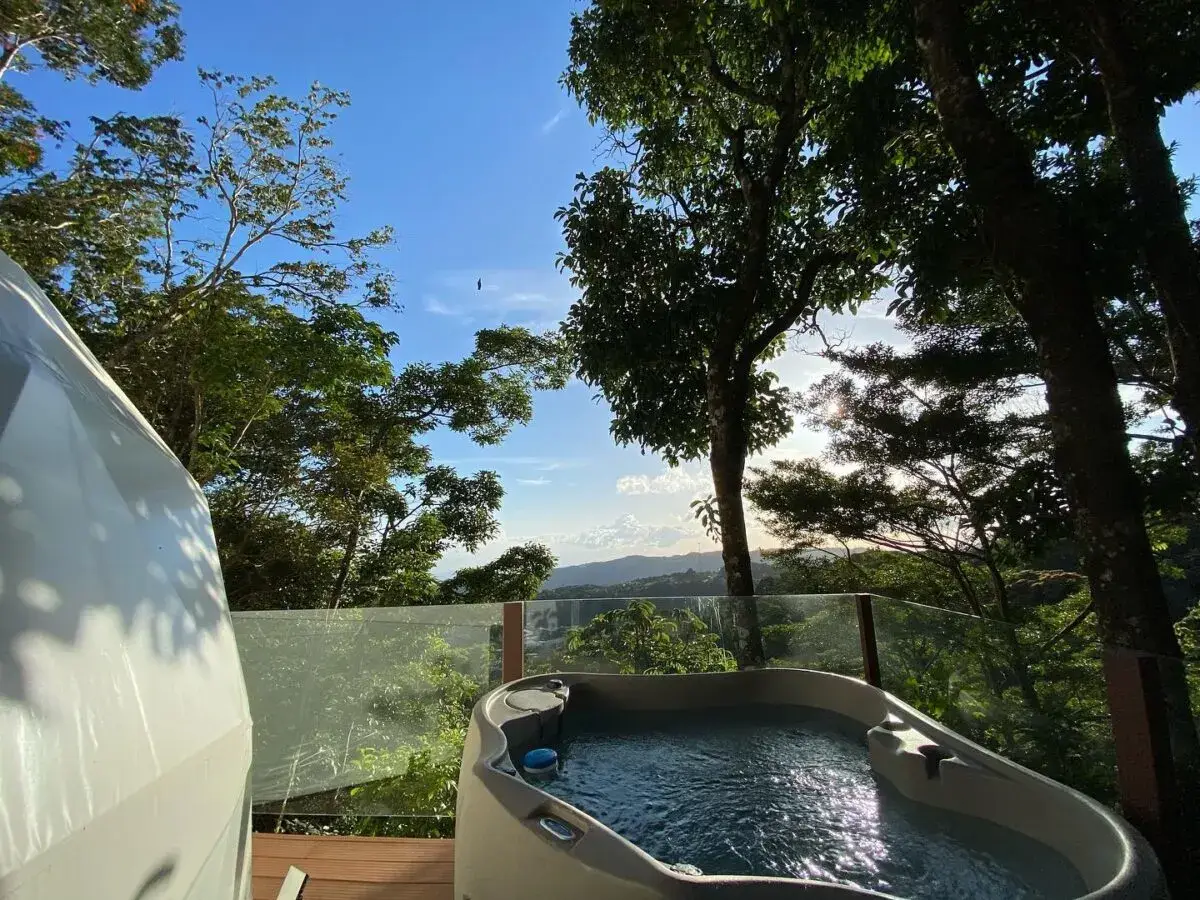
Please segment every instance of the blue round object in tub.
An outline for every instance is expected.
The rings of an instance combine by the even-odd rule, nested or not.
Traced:
[[[555,774],[557,770],[558,755],[556,751],[550,748],[538,748],[529,751],[523,756],[522,766],[526,773],[537,776],[545,776]]]

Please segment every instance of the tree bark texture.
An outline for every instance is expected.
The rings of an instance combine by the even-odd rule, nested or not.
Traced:
[[[965,43],[962,11],[958,0],[912,0],[918,43],[943,130],[963,170],[967,191],[981,214],[996,265],[1015,274],[1021,286],[1015,302],[1034,339],[1047,389],[1048,412],[1057,455],[1074,509],[1077,530],[1086,549],[1085,566],[1104,644],[1155,656],[1162,672],[1161,721],[1168,726],[1180,792],[1193,797],[1200,795],[1195,724],[1189,710],[1180,652],[1145,527],[1140,488],[1129,458],[1115,370],[1086,277],[1086,257],[1080,234],[1033,171],[1031,152],[989,108]],[[1177,886],[1188,877],[1179,861],[1197,849],[1195,827],[1187,825],[1184,799],[1177,796],[1171,826],[1176,841],[1157,848]]]
[[[736,598],[750,598],[735,605],[740,642],[738,661],[742,667],[764,665],[765,659],[754,594],[753,576],[742,492],[746,455],[746,439],[743,420],[745,404],[733,395],[732,382],[714,369],[708,376],[708,400],[710,443],[710,463],[718,511],[727,595]]]
[[[1159,103],[1144,79],[1144,58],[1138,49],[1128,3],[1123,0],[1078,0],[1076,7],[1083,22],[1091,50],[1096,59],[1106,95],[1112,131],[1126,171],[1140,230],[1142,250],[1165,318],[1173,372],[1173,404],[1183,421],[1187,440],[1200,461],[1200,258],[1192,243],[1186,208],[1159,125]]]

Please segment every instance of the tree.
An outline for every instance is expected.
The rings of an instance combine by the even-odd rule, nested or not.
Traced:
[[[330,154],[328,130],[350,99],[345,94],[316,85],[300,100],[274,93],[271,78],[244,78],[201,70],[200,79],[213,95],[213,110],[190,127],[176,117],[141,118],[121,115],[94,121],[92,139],[77,148],[67,172],[46,172],[14,186],[2,197],[4,240],[12,255],[47,289],[110,367],[125,367],[129,356],[156,352],[191,322],[242,302],[246,289],[268,299],[329,316],[338,310],[392,306],[392,277],[374,262],[372,254],[390,243],[392,229],[384,227],[349,238],[336,233],[334,215],[346,199],[347,180]],[[347,307],[333,305],[350,295],[356,299]]]
[[[1067,505],[1056,471],[1044,412],[1036,396],[1042,382],[1032,373],[1033,355],[1027,336],[1013,329],[1010,317],[988,309],[989,296],[982,293],[960,298],[934,320],[903,311],[897,327],[912,344],[904,352],[880,343],[857,349],[828,344],[822,356],[838,368],[807,391],[802,404],[809,426],[831,436],[824,458],[834,469],[817,460],[786,461],[765,470],[747,492],[756,506],[768,513],[773,529],[793,547],[822,547],[831,537],[843,543],[864,543],[923,556],[959,579],[959,594],[974,614],[1010,621],[1003,570],[1015,555],[1035,556],[1066,538]],[[963,574],[974,566],[986,570],[990,584],[981,594]]]
[[[1162,106],[1177,102],[1196,87],[1196,72],[1200,65],[1200,31],[1193,17],[1173,3],[1132,4],[1124,0],[1078,0],[1071,5],[1083,25],[1089,50],[1096,61],[1107,101],[1112,137],[1121,155],[1139,225],[1139,244],[1159,298],[1171,351],[1173,400],[1185,424],[1185,436],[1200,459],[1200,254],[1194,245],[1184,202],[1159,125]],[[1175,30],[1160,27],[1164,19],[1179,25]]]
[[[712,470],[728,593],[737,597],[754,593],[742,497],[746,456],[775,443],[791,429],[791,396],[763,365],[781,350],[784,334],[814,312],[820,296],[827,305],[850,305],[866,293],[872,278],[846,269],[851,260],[828,213],[826,173],[810,156],[805,129],[818,111],[823,62],[818,43],[800,18],[711,2],[656,7],[601,1],[574,18],[566,87],[606,126],[625,164],[579,180],[574,201],[559,212],[568,249],[560,260],[583,293],[564,326],[577,358],[580,378],[597,387],[612,407],[616,440],[661,453],[670,464],[707,455]]]
[[[818,553],[800,546],[784,546],[771,552],[771,562],[776,574],[771,582],[763,584],[776,594],[817,595],[839,595],[859,593],[872,593],[891,599],[960,612],[970,611],[968,607],[955,597],[959,587],[953,576],[945,567],[918,555],[879,549],[835,549],[827,547]],[[980,589],[985,589],[986,578],[978,571],[967,570],[968,575],[980,583]],[[855,675],[861,670],[861,659],[855,659]]]
[[[179,8],[169,0],[8,0],[0,4],[0,176],[26,177],[41,169],[44,142],[61,142],[67,124],[38,114],[29,100],[5,76],[43,66],[71,79],[82,75],[92,82],[103,80],[128,88],[142,87],[162,62],[181,58],[182,33],[176,22]]]
[[[43,157],[43,139],[60,140],[63,135],[63,123],[38,115],[32,103],[8,85],[0,84],[0,177],[20,176],[35,171],[41,164]]]
[[[1015,625],[1005,570],[1013,557],[1008,535],[1055,532],[1063,512],[1056,480],[1051,477],[1042,417],[1013,407],[1024,391],[1019,383],[992,381],[969,388],[949,388],[904,377],[907,359],[878,344],[863,351],[833,354],[853,376],[836,372],[819,382],[805,399],[811,423],[832,433],[827,460],[850,471],[836,475],[816,460],[780,461],[753,481],[747,496],[766,516],[769,529],[792,550],[822,546],[832,537],[843,544],[862,543],[914,555],[946,570],[972,614]],[[999,629],[1003,651],[1029,710],[1041,716],[1041,702],[1026,663],[1027,654],[1010,628]]]
[[[438,602],[446,604],[480,602],[490,603],[531,600],[537,597],[541,585],[552,573],[557,563],[556,557],[540,544],[526,544],[508,549],[495,560],[482,566],[463,568],[439,585]]]
[[[1178,643],[1173,636],[1141,513],[1140,493],[1125,446],[1124,422],[1115,373],[1085,273],[1086,255],[1079,236],[1052,195],[1038,182],[1021,141],[993,114],[981,89],[975,86],[975,67],[967,54],[960,7],[945,0],[915,0],[917,39],[926,62],[930,87],[949,143],[955,150],[993,246],[996,263],[1012,272],[1021,285],[1015,302],[1036,343],[1045,379],[1050,421],[1088,551],[1089,572],[1109,643],[1178,657]]]
[[[976,79],[976,68],[968,53],[961,8],[946,0],[914,0],[917,40],[924,58],[930,87],[947,139],[961,163],[968,188],[979,210],[998,265],[1011,272],[1021,286],[1015,302],[1037,345],[1047,387],[1049,418],[1087,553],[1087,569],[1105,643],[1177,660],[1181,657],[1142,516],[1141,493],[1126,449],[1124,419],[1114,370],[1086,274],[1086,256],[1080,236],[1051,194],[1039,183],[1019,138],[993,113]],[[1196,728],[1189,711],[1182,667],[1163,665],[1162,677],[1186,791],[1200,789]]]
[[[732,655],[721,647],[719,639],[694,612],[680,609],[661,614],[649,600],[633,600],[626,607],[598,615],[584,626],[572,630],[568,635],[563,662],[569,665],[581,662],[608,664],[623,674],[682,674],[700,672],[730,671],[737,667]]]
[[[420,437],[439,427],[463,432],[479,444],[493,444],[532,416],[532,391],[563,386],[569,372],[555,338],[504,327],[478,332],[474,353],[459,362],[414,363],[395,371],[387,356],[398,338],[374,321],[372,310],[396,309],[391,274],[379,267],[374,254],[390,243],[390,228],[344,236],[334,225],[348,186],[331,153],[328,131],[348,97],[317,85],[302,98],[282,96],[269,80],[200,73],[213,98],[213,111],[190,125],[175,117],[117,117],[99,122],[64,171],[34,171],[0,195],[0,242],[40,283],[209,496],[231,606],[246,609],[395,604],[429,600],[439,590],[430,570],[448,546],[475,548],[494,535],[503,489],[492,471],[463,475],[435,461]]]
[[[491,566],[467,571],[440,589],[429,572],[446,549],[454,544],[472,551],[493,535],[503,491],[495,474],[487,471],[464,477],[433,460],[418,438],[440,426],[463,432],[482,445],[498,443],[515,424],[530,420],[532,390],[562,387],[567,371],[552,342],[516,328],[479,332],[476,353],[459,363],[410,365],[380,386],[320,398],[299,394],[287,406],[252,429],[242,450],[239,470],[214,482],[209,492],[221,506],[228,502],[242,518],[235,533],[258,532],[264,519],[287,531],[295,521],[321,542],[327,580],[307,602],[292,596],[288,606],[388,605],[435,601],[498,602],[519,584],[538,585],[553,566],[552,557],[536,544],[508,554]],[[258,563],[251,557],[246,568],[225,562],[231,597]],[[264,602],[279,603],[274,593]]]
[[[0,80],[11,72],[27,71],[39,64],[68,78],[82,76],[93,82],[104,80],[125,88],[144,87],[159,64],[182,57],[182,32],[177,23],[179,8],[173,0],[6,0],[0,7]]]
[[[839,22],[841,86],[828,113],[813,129],[840,147],[833,155],[847,161],[849,176],[842,192],[867,232],[868,224],[891,236],[895,258],[917,282],[933,277],[932,291],[950,291],[987,279],[1009,298],[1031,338],[1044,382],[1054,451],[1074,514],[1104,643],[1148,655],[1159,663],[1164,689],[1160,713],[1171,725],[1171,739],[1186,793],[1198,786],[1195,726],[1188,709],[1179,652],[1143,517],[1143,495],[1127,449],[1125,418],[1106,332],[1097,315],[1104,293],[1097,286],[1094,246],[1071,198],[1057,190],[1081,154],[1108,126],[1107,116],[1085,101],[1095,80],[1090,60],[1072,53],[1034,17],[1019,15],[1014,5],[971,5],[970,16],[953,0],[915,0],[910,4],[871,3]]]

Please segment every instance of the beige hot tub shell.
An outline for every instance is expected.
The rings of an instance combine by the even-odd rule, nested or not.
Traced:
[[[1077,869],[1092,898],[1166,898],[1162,875],[1151,849],[1124,821],[1088,797],[977,746],[894,697],[859,680],[828,673],[794,669],[763,669],[744,672],[656,676],[565,674],[529,678],[500,687],[483,697],[474,709],[460,772],[456,826],[455,897],[459,900],[526,900],[530,897],[558,897],[582,900],[731,896],[741,898],[837,898],[886,896],[847,886],[793,879],[687,875],[666,867],[592,817],[525,782],[513,767],[509,746],[519,750],[554,740],[564,706],[637,711],[737,707],[753,704],[817,708],[837,713],[864,724],[872,769],[912,800],[994,822],[1053,848]],[[569,841],[553,835],[540,824],[546,816],[568,824],[575,834]]]

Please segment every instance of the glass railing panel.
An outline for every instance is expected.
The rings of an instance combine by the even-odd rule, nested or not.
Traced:
[[[525,605],[525,674],[537,674],[556,671],[662,674],[735,670],[745,617],[754,600],[720,597],[648,598],[597,598],[529,601]]]
[[[999,621],[878,597],[872,600],[883,688],[967,737],[1008,758],[1109,803],[1115,799],[1115,758],[1098,645],[1083,632],[1049,643],[1053,635],[1031,627],[1016,627]]]
[[[764,651],[768,666],[815,669],[859,678],[863,677],[863,662],[853,594],[765,596],[758,598],[759,621],[763,637]]]
[[[308,830],[436,836],[451,833],[457,771],[470,710],[481,693],[500,682],[502,605],[233,614],[256,729],[252,784],[260,828],[290,820]],[[956,731],[1013,760],[1111,803],[1115,798],[1115,759],[1099,647],[1089,626],[1058,637],[1059,623],[1015,627],[993,620],[877,597],[872,602],[883,687]],[[746,599],[721,597],[629,598],[533,601],[524,605],[525,674],[559,671],[610,672],[693,672],[733,670],[744,650],[749,603],[756,612],[769,665],[824,670],[861,678],[864,671],[853,595],[794,595]],[[1200,664],[1188,668],[1195,710],[1200,713]]]
[[[744,656],[751,615],[756,613],[769,666],[812,668],[861,677],[862,661],[852,595],[784,595],[753,598],[711,597],[581,599],[534,601],[525,604],[525,662],[527,675],[556,671],[659,673],[719,671],[733,669]]]
[[[425,833],[439,830],[437,821],[453,814],[454,786],[469,714],[478,696],[499,681],[501,604],[485,605],[233,613],[254,725],[254,754],[251,773],[253,798],[260,818],[298,817],[309,825],[335,821],[338,832],[360,830],[366,816],[430,817],[430,824],[393,825],[393,833]]]

